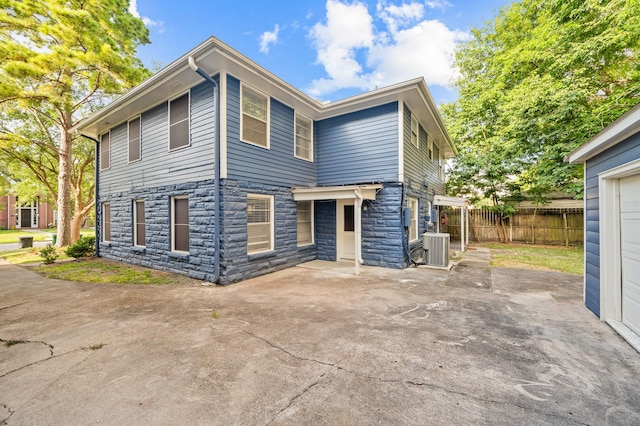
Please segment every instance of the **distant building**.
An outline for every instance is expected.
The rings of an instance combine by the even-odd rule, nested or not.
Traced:
[[[21,202],[19,197],[14,195],[4,195],[0,197],[0,229],[45,229],[50,226],[55,226],[57,213],[53,206],[45,202],[40,201],[39,197],[36,201]]]

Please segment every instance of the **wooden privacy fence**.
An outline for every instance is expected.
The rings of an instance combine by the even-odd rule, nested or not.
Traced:
[[[584,243],[584,224],[582,208],[521,208],[515,215],[504,219],[504,223],[500,227],[499,214],[487,209],[469,209],[469,241],[479,242],[500,241],[500,234],[509,242],[520,242],[533,244],[575,245]],[[452,239],[460,239],[460,209],[445,208],[440,214],[446,216],[446,225],[441,225],[440,231],[449,233]]]

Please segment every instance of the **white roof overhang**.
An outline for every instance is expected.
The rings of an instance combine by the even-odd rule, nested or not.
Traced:
[[[464,198],[460,197],[452,197],[437,195],[434,196],[433,204],[437,206],[463,207],[465,207],[468,205],[468,201]]]
[[[423,78],[411,80],[382,88],[334,102],[324,103],[312,98],[284,81],[214,37],[211,37],[205,41],[89,117],[80,121],[73,129],[95,139],[102,133],[149,109],[185,92],[190,88],[200,83],[204,80],[189,67],[188,59],[192,56],[203,71],[212,76],[225,72],[264,92],[315,120],[320,120],[397,101],[406,103],[422,124],[431,129],[438,129],[431,136],[447,158],[455,156],[457,151],[447,132],[436,105]]]
[[[375,200],[377,192],[384,187],[380,184],[374,185],[361,185],[339,186],[315,187],[311,187],[291,188],[295,201],[333,200],[361,198],[367,200]]]

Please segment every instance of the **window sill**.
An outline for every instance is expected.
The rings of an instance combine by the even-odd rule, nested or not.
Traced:
[[[172,251],[167,255],[171,258],[184,260],[188,260],[189,258],[189,253],[187,252],[180,252]]]
[[[317,245],[314,243],[308,243],[304,244],[301,244],[297,245],[297,248],[302,249],[313,248]]]
[[[260,252],[258,253],[248,254],[248,259],[249,261],[258,260],[266,258],[274,257],[276,256],[276,252],[275,250],[271,250],[271,251]]]
[[[136,253],[140,253],[142,254],[146,253],[146,247],[142,246],[133,246],[132,248],[132,252]]]

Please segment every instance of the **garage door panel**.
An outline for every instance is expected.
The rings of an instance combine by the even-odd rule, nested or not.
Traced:
[[[640,175],[620,179],[620,240],[622,279],[622,322],[636,333],[640,334]]]

